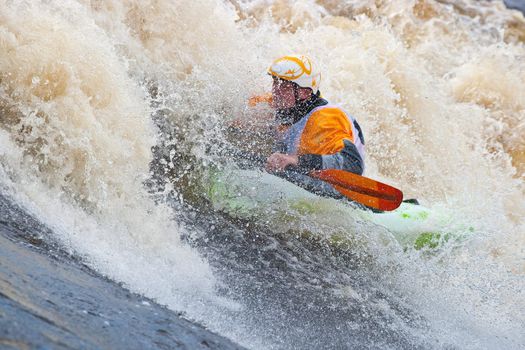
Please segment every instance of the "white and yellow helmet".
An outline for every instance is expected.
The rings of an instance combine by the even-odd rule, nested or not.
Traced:
[[[314,65],[309,57],[302,55],[290,55],[277,58],[268,69],[268,73],[278,78],[296,83],[298,86],[305,88],[311,88],[314,94],[318,92],[321,79],[321,74]]]

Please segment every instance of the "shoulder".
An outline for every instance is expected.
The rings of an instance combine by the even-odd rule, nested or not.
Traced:
[[[350,121],[347,115],[344,110],[337,106],[333,105],[326,105],[318,108],[313,111],[309,119],[309,124],[320,125],[349,125]]]

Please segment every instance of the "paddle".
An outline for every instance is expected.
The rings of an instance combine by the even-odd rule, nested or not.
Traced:
[[[403,193],[399,190],[393,187],[372,179],[343,170],[329,169],[312,171],[307,175],[324,181],[330,184],[339,192],[348,198],[369,207],[384,211],[390,211],[399,207],[403,199]]]
[[[349,199],[371,208],[383,211],[390,211],[398,208],[403,199],[403,193],[399,190],[393,187],[372,179],[346,171],[336,169],[312,170],[308,175],[313,178],[321,180],[328,183],[341,194]],[[238,150],[230,150],[229,155],[251,162],[254,162],[260,165],[265,165],[266,159],[258,155]],[[285,170],[294,172],[292,167]]]

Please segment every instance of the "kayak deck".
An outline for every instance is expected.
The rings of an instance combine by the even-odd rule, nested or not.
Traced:
[[[358,241],[371,239],[368,233],[381,231],[379,239],[384,242],[395,240],[405,248],[412,247],[419,249],[426,247],[435,248],[451,237],[450,230],[454,225],[451,219],[444,215],[420,205],[412,203],[402,203],[400,207],[393,211],[379,213],[365,209],[349,201],[319,196],[308,191],[283,179],[259,170],[236,170],[210,171],[206,186],[209,198],[214,208],[237,218],[250,219],[270,225],[272,229],[278,232],[299,232],[326,238],[330,242],[339,244],[344,241],[350,241],[353,245]],[[377,230],[378,225],[387,230]],[[371,230],[371,224],[377,229]]]

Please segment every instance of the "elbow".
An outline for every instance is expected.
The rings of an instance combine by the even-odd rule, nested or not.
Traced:
[[[356,147],[351,141],[345,140],[344,143],[345,147],[343,149],[340,153],[343,159],[343,165],[342,169],[359,175],[362,175],[364,171],[364,160],[361,156]]]
[[[364,171],[364,166],[363,162],[359,162],[359,164],[357,164],[351,169],[353,170],[348,170],[358,175],[362,175]]]
[[[364,171],[364,164],[360,156],[352,159],[345,162],[343,168],[342,166],[342,170],[348,171],[358,175],[362,175]]]

